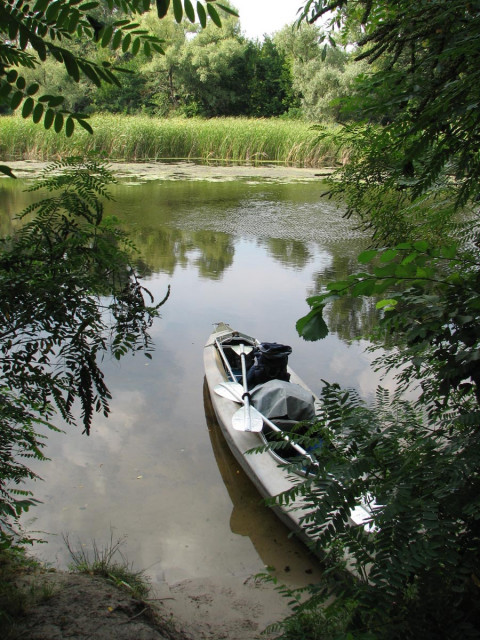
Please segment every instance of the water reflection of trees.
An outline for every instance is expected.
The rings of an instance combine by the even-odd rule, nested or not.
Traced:
[[[312,253],[304,242],[296,240],[280,238],[272,238],[261,242],[273,259],[277,260],[282,264],[295,269],[303,269],[313,258]]]
[[[343,340],[350,341],[372,333],[378,321],[378,311],[375,307],[377,300],[371,297],[365,298],[342,297],[328,304],[325,310],[324,315],[330,332],[335,333]],[[315,295],[324,291],[327,284],[332,281],[346,279],[349,274],[359,271],[359,265],[356,258],[357,252],[347,254],[338,252],[332,252],[330,265],[321,272],[315,273],[313,286],[309,295]],[[361,269],[365,271],[365,266]]]
[[[191,231],[168,227],[144,228],[139,230],[131,229],[130,236],[151,272],[163,273],[172,276],[177,267],[186,268],[189,264],[193,264],[198,268],[200,276],[212,279],[219,279],[227,268],[232,265],[234,253],[234,245],[233,238],[227,234],[208,231]]]
[[[193,238],[196,248],[200,251],[200,255],[195,259],[195,264],[199,271],[201,277],[212,279],[218,279],[223,275],[224,271],[232,265],[234,253],[235,252],[232,236],[227,234],[204,230],[193,233]]]

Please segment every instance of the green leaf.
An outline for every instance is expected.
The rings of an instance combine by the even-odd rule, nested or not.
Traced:
[[[64,122],[64,118],[62,113],[58,113],[55,115],[54,124],[54,129],[56,133],[60,133],[63,127]]]
[[[79,22],[80,20],[80,13],[77,11],[73,11],[70,16],[68,25],[67,29],[69,33],[73,34],[76,30]]]
[[[419,254],[417,252],[413,252],[409,254],[403,259],[401,264],[403,265],[407,265],[411,263],[416,259]]]
[[[65,133],[67,138],[72,136],[74,132],[74,122],[72,118],[73,117],[68,117],[65,124]]]
[[[94,68],[89,64],[83,62],[79,62],[79,65],[84,74],[97,86],[101,86],[101,82]]]
[[[380,254],[380,261],[383,262],[389,262],[397,257],[398,253],[398,250],[394,249],[387,249],[387,250]]]
[[[427,242],[425,241],[416,241],[418,242],[414,242],[413,245],[414,249],[420,252],[425,252],[428,248],[429,246]]]
[[[327,284],[327,289],[330,291],[341,291],[346,289],[351,286],[353,281],[349,280],[345,280],[347,281],[341,281],[331,282]]]
[[[33,7],[33,11],[36,12],[44,12],[48,5],[49,4],[49,0],[37,0]]]
[[[220,7],[222,10],[231,15],[237,17],[239,17],[239,12],[226,5],[216,2],[216,6]]]
[[[75,82],[79,82],[80,78],[80,73],[78,65],[76,60],[74,56],[69,52],[64,51],[66,52],[62,52],[64,64],[67,72],[69,76],[73,78]]]
[[[33,98],[29,97],[25,100],[25,101],[22,108],[22,117],[24,118],[28,118],[31,114],[34,108],[35,103],[34,102]]]
[[[141,42],[141,40],[138,36],[133,42],[131,50],[132,55],[135,56],[137,55],[140,48]]]
[[[357,259],[359,263],[364,264],[369,262],[378,255],[378,250],[371,249],[373,250],[368,250],[364,251],[359,255]]]
[[[57,1],[55,2],[50,2],[45,14],[45,16],[47,23],[51,24],[55,22],[63,4]]]
[[[77,121],[79,125],[89,133],[93,135],[93,130],[89,123],[82,119],[77,118]]]
[[[457,251],[457,247],[456,243],[451,245],[441,247],[440,253],[443,258],[449,259],[453,259],[456,257]]]
[[[185,12],[187,16],[191,23],[195,23],[195,11],[191,2],[191,0],[184,0],[184,6]]]
[[[16,179],[16,177],[12,172],[11,168],[5,165],[0,165],[0,173],[4,173],[3,174],[15,179]]]
[[[218,13],[216,9],[212,4],[207,2],[207,11],[210,17],[214,23],[217,27],[221,27],[222,25],[221,20]]]
[[[48,130],[49,129],[50,129],[54,121],[55,117],[55,113],[52,109],[48,108],[45,114],[44,121],[44,128]]]
[[[16,82],[16,85],[19,90],[25,90],[26,86],[26,80],[21,76],[19,76]]]
[[[44,112],[44,108],[43,104],[39,103],[38,102],[33,111],[33,113],[32,118],[35,123],[39,123],[42,118]]]
[[[22,91],[18,91],[13,94],[13,95],[10,101],[10,108],[13,110],[17,109],[18,107],[21,103],[24,97],[24,95]]]
[[[183,9],[182,5],[181,0],[172,0],[173,4],[173,9],[176,22],[179,23],[182,21],[183,15]]]
[[[160,19],[164,18],[168,11],[169,6],[170,4],[170,0],[156,0],[157,12],[158,16]]]
[[[48,105],[53,108],[62,105],[65,99],[63,96],[49,96]],[[45,101],[40,98],[39,101]]]
[[[379,309],[383,309],[386,311],[393,310],[398,303],[398,301],[394,299],[385,299],[376,303],[376,308]]]
[[[298,334],[307,341],[316,341],[325,338],[328,334],[328,328],[322,316],[323,307],[318,307],[313,309],[305,316],[299,319],[296,324],[296,329]]]
[[[36,94],[38,91],[40,87],[41,86],[37,83],[32,83],[34,84],[29,85],[26,92],[27,92],[27,95],[31,96]]]
[[[205,10],[205,9],[202,3],[198,1],[196,6],[197,10],[197,14],[202,28],[205,28],[207,23],[207,16]]]
[[[132,38],[131,34],[129,33],[127,33],[122,43],[122,49],[123,53],[126,53],[128,50],[129,49]]]
[[[122,41],[123,34],[121,30],[119,29],[118,29],[113,37],[112,43],[111,46],[113,50],[117,50],[120,45]]]
[[[356,283],[352,289],[352,295],[359,296],[370,296],[375,292],[376,288],[376,282],[373,278],[371,279],[365,279],[360,281]]]
[[[102,48],[106,48],[109,44],[112,38],[113,33],[113,29],[112,25],[110,25],[103,29],[103,33],[101,35],[101,39],[100,44]]]
[[[8,83],[13,84],[16,80],[18,77],[18,73],[16,70],[12,69],[6,74],[6,79]]]
[[[379,278],[390,277],[394,276],[395,274],[396,269],[397,265],[393,263],[390,264],[382,267],[376,267],[374,270],[374,275]]]

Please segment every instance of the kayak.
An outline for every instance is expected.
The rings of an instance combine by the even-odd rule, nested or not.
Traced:
[[[291,351],[290,347],[273,343],[260,343],[256,338],[235,330],[225,323],[218,323],[204,346],[205,379],[215,415],[224,437],[235,458],[248,477],[279,518],[304,542],[321,557],[322,553],[302,522],[309,517],[309,509],[301,496],[285,504],[285,500],[271,501],[277,496],[294,488],[295,475],[304,477],[316,471],[315,449],[307,451],[296,443],[292,427],[301,423],[310,423],[321,411],[321,402],[306,384],[288,365],[288,356]],[[350,512],[350,523],[370,529],[370,507],[366,506],[375,502],[363,501]],[[275,449],[264,446],[273,441],[277,442],[286,440],[286,445]]]
[[[300,466],[299,473],[306,474],[315,461],[311,455],[296,444],[293,438],[289,437],[288,447],[251,453],[252,450],[268,443],[270,434],[280,432],[284,433],[300,420],[313,419],[320,406],[319,401],[308,387],[287,364],[285,379],[277,379],[258,384],[246,390],[244,386],[254,365],[256,355],[261,349],[261,343],[251,336],[234,330],[226,323],[219,323],[206,342],[204,350],[205,377],[215,415],[227,444],[241,467],[263,497],[269,499],[292,489],[292,477],[291,462],[297,455],[306,462]],[[279,518],[301,539],[308,544],[312,542],[301,522],[306,513],[304,504],[298,499],[288,505],[277,504],[272,507]]]

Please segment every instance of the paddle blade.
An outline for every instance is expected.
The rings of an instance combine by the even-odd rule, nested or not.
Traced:
[[[248,407],[244,405],[236,411],[232,418],[232,425],[234,429],[247,432],[260,432],[263,427],[263,420],[261,415],[255,408],[248,406]]]
[[[243,390],[242,386],[238,383],[234,382],[221,382],[214,387],[214,392],[218,395],[232,401],[242,403]]]
[[[253,351],[253,346],[247,345],[246,345],[242,343],[238,345],[230,345],[231,349],[240,356],[242,354],[247,355]]]

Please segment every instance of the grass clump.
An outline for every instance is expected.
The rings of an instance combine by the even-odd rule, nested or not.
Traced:
[[[150,586],[143,570],[135,571],[122,552],[121,548],[125,542],[124,538],[115,541],[111,533],[109,543],[101,549],[94,539],[90,552],[80,543],[76,549],[71,545],[68,535],[64,535],[64,540],[72,560],[70,567],[72,571],[85,574],[102,577],[116,586],[129,592],[135,598],[143,600],[149,595]]]

